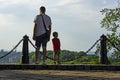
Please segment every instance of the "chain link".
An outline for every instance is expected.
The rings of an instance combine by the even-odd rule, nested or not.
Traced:
[[[12,50],[15,50],[23,40],[24,39],[20,40],[18,44],[10,51],[4,55],[0,57],[0,59],[1,59],[8,55],[12,52],[14,51]],[[95,46],[100,40],[100,39],[96,41],[90,48],[91,49],[89,49],[84,53],[87,53],[92,50]],[[31,42],[28,38],[28,40],[32,46],[36,49],[36,47],[32,42],[32,40]],[[54,60],[54,59],[47,56],[45,57],[52,60]]]
[[[120,51],[120,49],[117,47],[116,46],[112,41],[107,38],[108,42],[110,42],[110,43],[113,47],[119,51]]]
[[[11,53],[11,51],[12,53],[14,49],[15,50],[23,40],[22,38],[15,47],[10,51],[4,55],[0,57],[0,59],[4,58],[5,57]]]
[[[29,38],[28,40],[32,46],[36,49],[36,47]]]
[[[101,39],[98,39],[89,49],[85,52],[86,54],[94,48],[95,46]]]
[[[30,39],[28,40],[32,46],[36,49],[36,47],[32,42]],[[55,60],[54,59],[47,56],[45,57],[49,59],[51,60]]]

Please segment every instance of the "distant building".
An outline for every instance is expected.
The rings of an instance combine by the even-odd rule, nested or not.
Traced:
[[[3,50],[2,48],[0,52],[4,52],[4,48]]]

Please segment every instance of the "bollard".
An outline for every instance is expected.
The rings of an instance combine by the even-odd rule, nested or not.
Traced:
[[[107,50],[106,43],[107,38],[104,34],[99,38],[101,38],[100,47],[100,64],[108,64],[109,60],[108,62],[107,54]]]
[[[26,34],[23,38],[23,42],[22,55],[22,64],[29,64],[29,57],[28,52],[29,54],[28,47],[28,42],[29,38]]]

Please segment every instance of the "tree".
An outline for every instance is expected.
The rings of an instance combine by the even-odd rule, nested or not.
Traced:
[[[116,55],[117,58],[120,57],[120,8],[110,9],[106,8],[101,11],[101,12],[104,16],[104,17],[101,22],[101,27],[106,29],[108,31],[107,36],[109,42],[107,44],[108,48],[107,46],[108,50],[113,50],[114,56],[115,57]]]

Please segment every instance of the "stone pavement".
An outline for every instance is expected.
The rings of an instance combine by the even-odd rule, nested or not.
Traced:
[[[110,72],[112,71],[107,72],[109,71],[69,71],[53,70],[1,70],[0,73],[0,80],[120,80],[120,72],[116,71],[112,72],[114,71]]]

